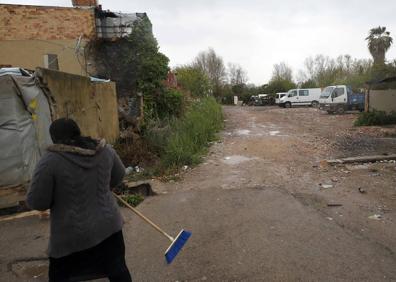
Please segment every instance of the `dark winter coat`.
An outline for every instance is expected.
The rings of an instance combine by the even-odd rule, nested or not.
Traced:
[[[110,189],[121,183],[125,173],[125,168],[113,148],[102,140],[95,150],[84,149],[67,145],[57,144],[50,146],[37,165],[32,180],[27,196],[27,205],[36,210],[43,210],[50,209],[50,227],[49,256],[57,258],[95,246],[111,235],[122,229],[123,221],[116,201]]]

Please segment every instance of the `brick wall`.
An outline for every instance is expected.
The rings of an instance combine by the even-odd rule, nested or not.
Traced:
[[[31,39],[52,40],[77,39],[82,33],[85,38],[92,38],[96,35],[95,26],[95,17],[94,8],[74,8],[52,7],[21,5],[14,5],[0,4],[0,40],[24,40]]]
[[[97,1],[95,0],[72,0],[73,7],[74,6],[97,6]]]

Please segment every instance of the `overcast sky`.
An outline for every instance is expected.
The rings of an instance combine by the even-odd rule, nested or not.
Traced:
[[[298,70],[303,68],[304,59],[309,56],[319,54],[335,57],[341,54],[349,54],[355,58],[370,58],[365,39],[369,29],[378,25],[386,26],[396,40],[396,0],[390,0],[325,0],[279,0],[275,1],[233,0],[204,0],[200,1],[172,0],[98,0],[104,9],[126,12],[146,12],[153,23],[153,31],[159,43],[161,51],[169,57],[171,66],[189,63],[201,51],[211,47],[224,59],[225,63],[231,62],[239,64],[247,71],[250,82],[257,84],[267,83],[271,76],[273,64],[283,61],[290,65],[296,75]],[[1,3],[66,6],[71,6],[71,0],[0,0]],[[387,53],[387,60],[396,58],[396,44]]]

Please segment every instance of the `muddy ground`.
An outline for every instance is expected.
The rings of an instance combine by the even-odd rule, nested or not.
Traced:
[[[122,209],[126,221],[124,232],[127,248],[127,261],[135,281],[372,281],[396,281],[396,164],[391,162],[329,166],[325,164],[324,159],[364,155],[396,153],[396,127],[352,127],[357,114],[329,115],[312,108],[283,109],[274,107],[224,107],[226,126],[218,142],[212,145],[202,164],[183,173],[180,181],[164,183],[153,179],[152,186],[158,195],[147,198],[138,208],[174,235],[183,227],[193,232],[193,236],[171,266],[166,266],[162,255],[169,243],[129,211]],[[44,252],[48,237],[48,221],[35,218],[28,218],[0,224],[0,281],[45,281],[47,267]]]

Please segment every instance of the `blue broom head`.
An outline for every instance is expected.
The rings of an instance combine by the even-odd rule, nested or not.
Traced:
[[[168,264],[170,264],[174,259],[180,251],[192,234],[191,232],[183,230],[181,230],[181,231],[169,247],[165,253],[165,257]]]

